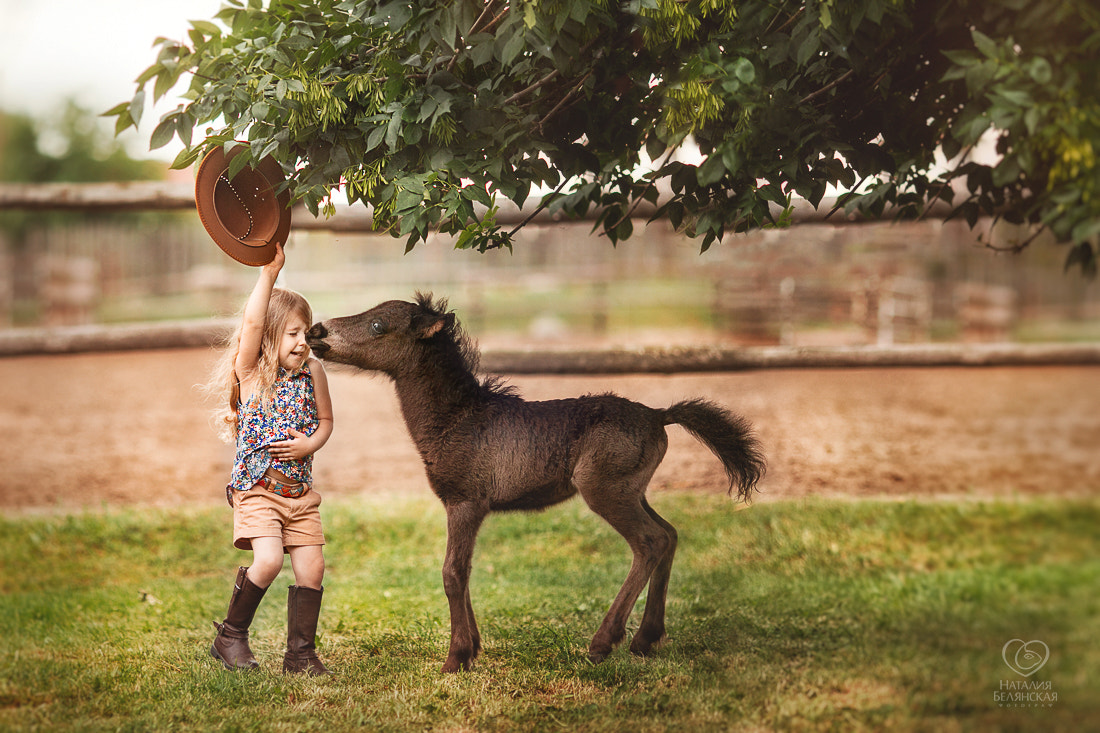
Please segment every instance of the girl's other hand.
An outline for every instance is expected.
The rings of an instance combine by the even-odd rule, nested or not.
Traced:
[[[291,439],[271,442],[268,446],[269,453],[272,457],[281,461],[299,460],[313,453],[310,436],[290,428]]]

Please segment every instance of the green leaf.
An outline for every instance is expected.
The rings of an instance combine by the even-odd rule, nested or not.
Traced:
[[[710,186],[720,181],[727,171],[720,155],[712,154],[707,159],[698,169],[697,176],[697,180],[700,186]]]
[[[1073,241],[1088,244],[1084,241],[1100,235],[1100,220],[1086,220],[1076,225],[1072,230],[1071,237]]]
[[[396,150],[398,141],[402,127],[402,115],[403,109],[399,108],[392,113],[386,128],[385,142],[390,150]]]
[[[396,181],[397,188],[412,191],[422,197],[427,193],[427,188],[424,181],[418,177],[409,175],[401,178]]]
[[[418,208],[423,201],[423,195],[416,192],[400,188],[395,199],[395,211],[400,215],[408,211]]]
[[[810,59],[814,57],[820,49],[820,36],[816,33],[809,33],[798,47],[796,61],[799,66],[806,66]]]
[[[755,78],[755,68],[750,60],[742,57],[737,59],[733,65],[733,73],[739,81],[745,84],[750,84],[754,82]]]
[[[366,144],[366,151],[368,152],[376,149],[382,142],[387,130],[387,126],[378,125],[373,127],[368,136]]]
[[[175,84],[179,78],[179,71],[167,71],[157,76],[154,86],[154,99],[159,101]]]
[[[516,31],[507,39],[502,48],[501,53],[501,59],[504,65],[511,65],[523,49],[524,45],[524,37],[522,32]]]
[[[102,117],[107,117],[120,115],[125,112],[128,113],[130,108],[130,102],[122,102],[99,115]]]
[[[471,248],[474,237],[474,230],[471,228],[466,228],[461,232],[454,245],[454,249],[462,250]]]
[[[972,51],[949,50],[945,50],[940,53],[957,66],[964,67],[970,66],[978,62],[978,58]]]
[[[129,114],[135,126],[139,124],[143,113],[145,102],[145,94],[144,89],[139,89],[135,94],[129,105]]]
[[[965,75],[968,90],[975,95],[985,90],[987,86],[993,79],[997,70],[996,64],[992,62],[986,62],[970,66]]]
[[[115,126],[115,135],[117,136],[127,129],[132,126],[136,127],[128,108],[129,106],[127,102],[127,109],[118,115]]]
[[[246,151],[235,156],[229,162],[227,174],[231,180],[242,170],[249,165],[250,154]],[[234,144],[225,147],[231,150],[238,146]]]
[[[989,58],[996,58],[997,54],[997,45],[990,37],[975,29],[971,31],[972,38],[978,51]]]
[[[385,20],[390,30],[394,32],[400,31],[412,17],[413,13],[413,9],[412,5],[404,0],[397,0],[380,7],[377,16]]]
[[[1067,272],[1075,266],[1080,266],[1084,275],[1095,278],[1097,266],[1095,254],[1089,242],[1079,242],[1071,247],[1067,256],[1063,270]]]
[[[1029,74],[1036,83],[1044,85],[1049,84],[1053,78],[1053,70],[1051,65],[1045,58],[1035,58],[1030,63],[1028,69]]]
[[[456,12],[461,10],[461,4],[457,3],[451,8],[440,13],[440,19],[439,28],[442,42],[449,51],[453,51],[455,47],[455,42],[458,34],[456,20]]]
[[[1014,157],[1006,157],[993,169],[992,178],[992,184],[999,187],[1007,185],[1017,180],[1021,173],[1021,168]]]
[[[486,34],[480,34],[477,41],[468,40],[469,46],[467,52],[475,68],[483,65],[487,63],[493,58],[494,50],[494,41],[493,37]]]
[[[159,149],[170,142],[177,129],[177,115],[173,114],[165,117],[156,127],[151,135],[150,144],[150,150]]]
[[[770,184],[757,189],[758,193],[764,200],[776,203],[784,207],[788,205],[789,201],[789,197],[784,195],[778,185],[774,184]]]
[[[164,67],[158,62],[148,67],[136,78],[135,82],[140,86],[144,85],[145,83],[159,74],[165,71]]]
[[[217,25],[209,21],[201,20],[192,20],[190,23],[192,27],[207,36],[220,36],[221,30]]]
[[[1022,107],[1028,107],[1033,104],[1033,100],[1031,96],[1027,91],[1014,89],[1000,88],[995,93],[996,97],[1005,100],[1014,105]]]
[[[486,189],[482,186],[476,184],[472,184],[462,188],[462,193],[471,200],[475,201],[489,208],[492,208],[493,203]]]
[[[174,170],[182,170],[191,167],[198,159],[202,149],[185,149],[179,153],[177,155],[169,167]]]
[[[1024,114],[1024,120],[1025,126],[1029,135],[1033,135],[1038,128],[1041,116],[1042,113],[1038,107],[1031,107]]]

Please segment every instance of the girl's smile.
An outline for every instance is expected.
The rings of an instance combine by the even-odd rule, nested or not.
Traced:
[[[297,317],[291,317],[287,322],[280,341],[279,350],[279,363],[283,368],[291,371],[300,367],[309,356],[310,350],[305,339],[308,326],[304,321]]]

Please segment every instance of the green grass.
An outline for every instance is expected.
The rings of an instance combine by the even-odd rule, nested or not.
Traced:
[[[486,647],[473,673],[441,676],[448,621],[438,568],[444,541],[442,508],[428,500],[325,500],[328,572],[321,624],[320,654],[337,675],[323,680],[282,677],[280,669],[289,567],[275,583],[253,625],[253,647],[265,669],[255,673],[225,673],[208,655],[213,620],[223,616],[234,568],[249,557],[230,548],[228,510],[107,510],[76,515],[4,519],[0,538],[0,730],[448,731],[987,730],[1095,730],[1100,724],[1100,596],[1100,500],[977,503],[779,502],[739,509],[723,497],[657,493],[651,503],[681,530],[668,607],[670,642],[649,659],[634,658],[623,647],[598,667],[585,660],[586,646],[627,569],[628,553],[620,538],[576,501],[542,514],[493,516],[480,536],[472,590]],[[1057,699],[1051,707],[1001,708],[993,699],[1003,680],[1020,679],[1001,661],[1001,647],[1012,638],[1041,640],[1051,648],[1049,662],[1030,680],[1048,682]]]

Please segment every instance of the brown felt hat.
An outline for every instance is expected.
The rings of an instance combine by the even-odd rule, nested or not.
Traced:
[[[218,246],[235,260],[250,266],[261,266],[273,261],[277,244],[286,244],[291,222],[288,190],[277,194],[275,188],[285,180],[282,170],[271,156],[266,157],[254,168],[247,165],[233,177],[229,177],[229,163],[244,147],[234,148],[228,156],[220,145],[205,156],[198,169],[195,191],[196,206],[204,227]]]

